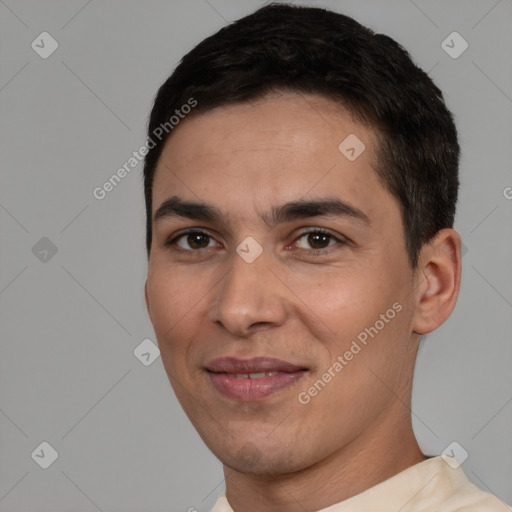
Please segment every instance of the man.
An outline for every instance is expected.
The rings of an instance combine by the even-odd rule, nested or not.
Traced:
[[[148,268],[145,297],[168,377],[182,407],[206,444],[223,464],[226,486],[212,512],[301,511],[410,511],[507,510],[499,499],[476,488],[449,459],[424,457],[412,431],[410,407],[414,366],[420,336],[436,329],[449,317],[457,300],[461,274],[461,240],[453,225],[457,198],[459,149],[455,126],[439,90],[393,39],[373,32],[345,16],[317,8],[269,5],[219,31],[193,48],[159,90],[150,118],[145,168]]]

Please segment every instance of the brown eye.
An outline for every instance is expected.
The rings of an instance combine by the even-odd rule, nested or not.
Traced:
[[[167,245],[175,245],[184,250],[191,251],[197,251],[211,247],[213,247],[216,243],[214,239],[208,234],[204,232],[200,231],[190,231],[181,234],[176,237],[168,242]]]
[[[190,247],[194,249],[200,249],[208,247],[210,237],[203,233],[189,233],[186,238],[186,240]]]
[[[311,230],[300,235],[297,240],[296,244],[298,248],[312,251],[325,249],[337,243],[341,243],[342,241],[331,234],[323,231],[315,230]]]
[[[329,243],[331,237],[324,233],[308,233],[307,240],[311,247],[315,249],[319,249],[327,247]]]

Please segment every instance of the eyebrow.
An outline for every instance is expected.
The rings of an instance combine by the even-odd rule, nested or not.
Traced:
[[[320,198],[322,199],[293,201],[272,208],[270,212],[262,214],[262,220],[271,228],[281,223],[318,216],[330,216],[347,217],[367,225],[371,224],[369,217],[361,210],[340,199],[334,198]],[[177,196],[173,196],[162,203],[154,214],[154,224],[166,218],[181,217],[195,220],[216,222],[226,224],[225,217],[217,207],[206,203],[187,201]]]

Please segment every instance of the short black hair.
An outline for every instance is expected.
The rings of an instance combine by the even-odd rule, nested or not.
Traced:
[[[460,150],[453,116],[445,104],[442,93],[425,72],[415,65],[406,50],[389,36],[376,33],[349,17],[326,9],[285,4],[270,4],[232,23],[202,41],[185,56],[157,93],[148,124],[148,139],[163,126],[168,127],[145,157],[144,183],[147,219],[146,244],[149,257],[152,240],[152,186],[156,167],[166,141],[173,132],[169,120],[175,111],[194,100],[193,116],[217,107],[255,101],[275,92],[292,92],[316,94],[335,101],[349,110],[355,120],[373,128],[379,139],[377,172],[383,184],[400,203],[405,232],[405,243],[411,267],[416,268],[420,249],[441,229],[453,227],[459,185],[458,170]]]

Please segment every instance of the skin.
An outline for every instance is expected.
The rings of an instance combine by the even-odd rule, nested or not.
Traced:
[[[285,93],[247,104],[219,108],[184,119],[168,139],[155,173],[153,212],[170,196],[215,205],[225,217],[223,222],[170,217],[155,222],[145,293],[147,306],[169,380],[183,408],[205,443],[224,465],[227,498],[235,512],[319,510],[357,494],[425,459],[412,432],[410,409],[413,373],[419,338],[442,324],[453,310],[459,290],[461,269],[460,236],[452,229],[443,230],[421,250],[418,267],[412,270],[407,257],[399,202],[384,188],[375,171],[377,139],[372,129],[355,122],[344,108],[321,96]],[[309,369],[295,384],[257,402],[242,402],[226,398],[213,387],[203,365],[220,356],[247,358],[263,355],[275,357]],[[327,198],[339,198],[366,213],[370,225],[345,216],[319,216],[289,221],[268,227],[261,214],[288,201]],[[299,402],[298,395],[312,386],[349,348],[360,332],[373,325],[396,301],[403,307],[307,405]],[[338,149],[339,143],[352,133],[365,143],[366,150],[352,163]],[[236,253],[236,247],[251,235],[264,250],[250,265]],[[200,228],[212,238],[180,239],[172,245],[164,244],[185,228]],[[313,228],[325,228],[333,237],[313,239],[302,233]]]

